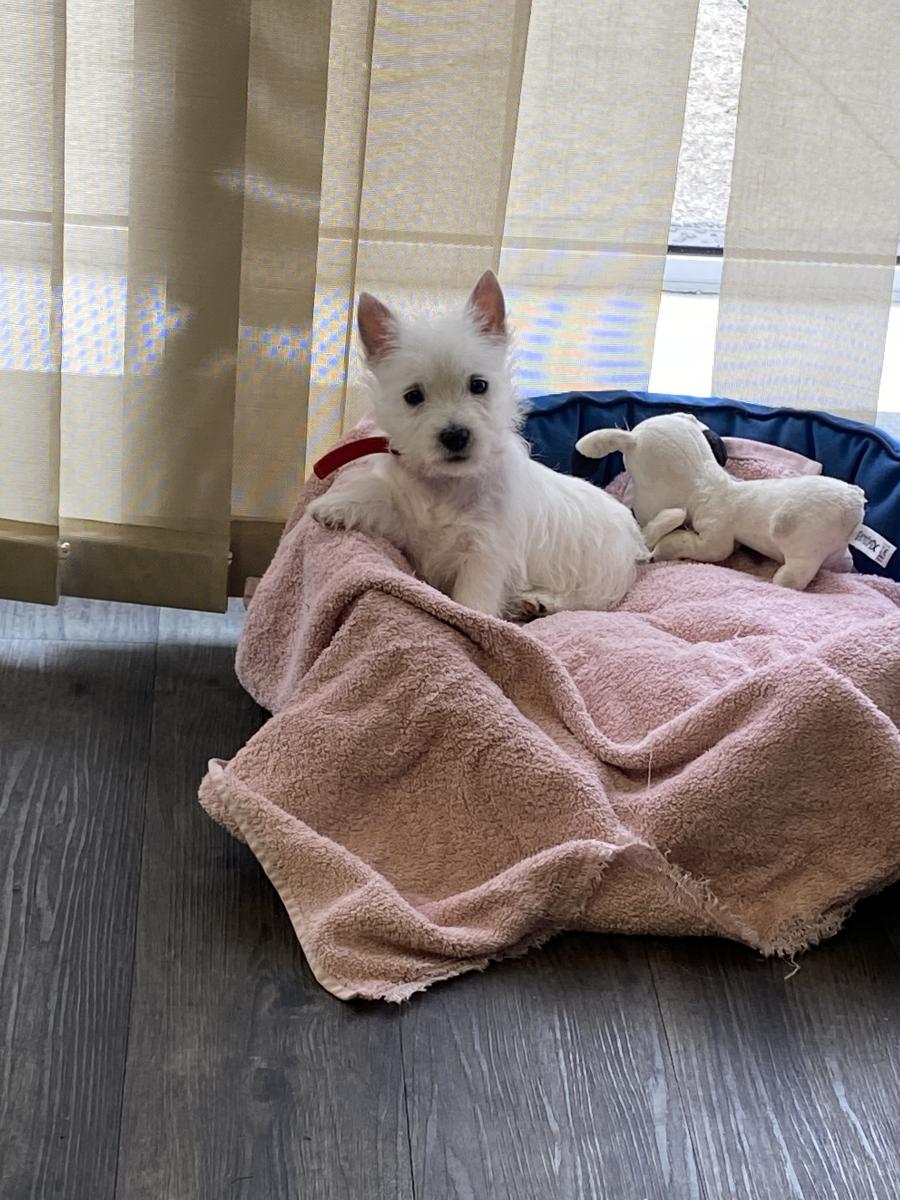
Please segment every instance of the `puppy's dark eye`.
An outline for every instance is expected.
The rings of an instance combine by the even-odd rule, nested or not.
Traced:
[[[416,386],[407,390],[404,394],[404,399],[409,406],[414,407],[422,404],[425,398],[423,391],[420,387]]]
[[[488,381],[482,377],[472,375],[469,380],[469,388],[471,394],[478,395],[482,395],[488,392]]]

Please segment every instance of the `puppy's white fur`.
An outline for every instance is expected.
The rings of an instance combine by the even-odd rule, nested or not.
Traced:
[[[833,478],[816,476],[750,481],[734,480],[716,461],[703,434],[704,425],[691,413],[673,413],[646,419],[632,431],[604,429],[583,436],[576,448],[588,457],[600,458],[618,449],[634,482],[634,510],[655,560],[688,559],[717,563],[730,556],[738,542],[782,564],[774,576],[775,583],[802,591],[826,561],[844,551],[863,519],[866,494],[858,487]],[[691,529],[677,528],[687,521]]]
[[[371,378],[375,420],[397,454],[369,456],[344,468],[327,493],[310,504],[310,514],[325,526],[358,529],[386,537],[405,551],[421,576],[463,605],[492,615],[531,616],[567,609],[607,609],[619,602],[634,580],[637,563],[649,557],[636,523],[627,508],[591,484],[553,471],[533,461],[519,432],[521,416],[511,381],[503,296],[495,276],[489,271],[478,282],[464,311],[426,319],[399,317],[369,295],[360,296],[358,322]],[[473,395],[472,378],[487,382],[485,393]],[[469,440],[460,448],[449,430]]]

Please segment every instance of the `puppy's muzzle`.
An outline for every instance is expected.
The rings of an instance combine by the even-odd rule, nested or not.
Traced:
[[[464,456],[469,446],[471,438],[470,430],[464,427],[456,425],[446,426],[439,434],[437,438],[449,457],[460,457]]]

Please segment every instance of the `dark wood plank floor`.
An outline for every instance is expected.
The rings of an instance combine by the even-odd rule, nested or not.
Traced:
[[[799,960],[799,971],[722,942],[566,937],[533,954],[433,989],[404,1007],[342,1004],[322,992],[310,975],[277,897],[250,853],[204,816],[195,798],[208,757],[228,757],[264,720],[234,679],[232,663],[241,610],[218,617],[67,600],[56,610],[0,603],[0,1197],[7,1200],[469,1200],[795,1200],[894,1200],[900,1192],[900,923],[897,888],[863,904],[842,935]]]

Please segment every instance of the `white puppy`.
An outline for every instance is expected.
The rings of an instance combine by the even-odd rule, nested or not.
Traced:
[[[716,460],[704,433],[705,426],[692,414],[680,412],[647,418],[632,430],[602,429],[581,437],[576,448],[587,457],[599,458],[619,450],[634,483],[634,510],[655,560],[690,559],[706,562],[721,562],[741,543],[781,564],[774,576],[774,583],[803,591],[824,563],[847,552],[847,545],[862,522],[866,498],[861,488],[830,477],[819,476],[743,481],[732,479]],[[687,522],[691,528],[678,528]]]
[[[372,455],[344,467],[327,493],[310,504],[309,512],[320,524],[382,535],[403,549],[420,575],[461,604],[488,614],[527,617],[568,609],[607,609],[619,602],[635,578],[637,563],[649,557],[636,523],[627,508],[587,482],[563,475],[533,461],[519,432],[521,417],[511,380],[503,293],[492,271],[483,274],[463,312],[427,319],[398,317],[370,294],[359,296],[358,325],[372,379],[374,414],[394,453]]]

